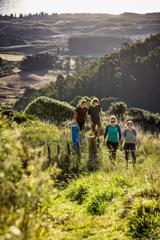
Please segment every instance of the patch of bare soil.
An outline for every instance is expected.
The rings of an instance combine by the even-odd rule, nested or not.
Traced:
[[[24,73],[16,74],[5,77],[0,78],[0,101],[2,104],[5,103],[15,103],[17,97],[18,97],[23,94],[25,90],[31,88],[38,89],[47,85],[51,81],[55,81],[56,79],[56,72],[47,72],[41,71],[43,72],[29,73]]]

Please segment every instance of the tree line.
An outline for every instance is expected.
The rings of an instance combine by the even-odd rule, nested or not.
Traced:
[[[152,36],[143,41],[139,41],[133,44],[124,43],[120,51],[113,51],[106,55],[96,62],[90,66],[73,75],[74,76],[68,76],[65,82],[65,86],[63,85],[64,90],[63,95],[63,100],[68,100],[72,99],[77,95],[82,95],[103,97],[107,97],[112,96],[117,98],[117,97],[124,101],[131,106],[135,106],[146,109],[151,111],[158,112],[159,110],[160,94],[159,96],[160,82],[160,66],[159,62],[160,56],[160,34]]]
[[[55,12],[54,14],[54,12],[51,14],[49,14],[45,12],[42,12],[33,14],[32,13],[26,14],[21,13],[19,14],[14,13],[16,14],[14,14],[12,13],[8,15],[6,13],[5,15],[1,14],[0,15],[0,19],[5,20],[20,19],[24,18],[29,19],[35,19],[39,18],[37,19],[41,18],[41,19],[45,18],[49,18],[54,17],[58,15],[59,14]]]
[[[0,77],[2,77],[10,75],[13,73],[13,68],[12,64],[5,60],[3,60],[0,56]]]
[[[159,112],[159,107],[160,97],[159,93],[160,85],[160,66],[159,62],[160,56],[160,34],[151,36],[143,41],[139,41],[133,44],[124,43],[122,47],[119,51],[113,51],[103,57],[99,60],[95,60],[92,64],[71,75],[69,73],[66,78],[62,76],[57,78],[57,82],[51,82],[48,87],[43,88],[37,91],[27,92],[21,98],[16,104],[16,108],[20,106],[23,108],[33,99],[37,96],[45,96],[69,102],[77,96],[96,96],[100,98],[104,98],[113,97],[125,102],[128,106],[132,107],[132,106],[148,110],[152,112]],[[25,98],[25,101],[22,99]]]

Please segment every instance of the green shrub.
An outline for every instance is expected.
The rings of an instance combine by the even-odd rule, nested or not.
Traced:
[[[45,145],[46,143],[50,145],[51,144],[55,144],[59,140],[60,132],[58,128],[54,125],[43,123],[39,121],[36,121],[32,122],[27,122],[21,125],[21,137],[24,142],[25,143],[35,148],[36,147],[40,147]]]
[[[156,198],[154,199],[158,198],[156,199],[160,198],[160,191],[159,187],[156,187],[152,188],[146,188],[141,191],[138,195],[145,198]]]
[[[57,123],[60,122],[67,120],[71,118],[73,114],[74,108],[67,103],[45,97],[38,97],[38,98],[32,101],[27,107],[24,112],[27,114],[33,115],[37,117],[42,120],[53,122]]]
[[[76,107],[81,99],[82,99],[82,96],[75,96],[75,97],[72,101],[71,100],[69,104],[72,106]]]
[[[88,192],[88,187],[83,184],[79,184],[77,185],[72,187],[72,188],[67,195],[67,196],[71,201],[75,201],[79,203],[80,204],[84,201]]]
[[[20,124],[24,122],[35,120],[37,119],[34,117],[34,116],[22,113],[18,113],[14,115],[12,119],[14,120],[12,121],[14,121],[18,124]]]
[[[108,111],[110,114],[113,114],[117,116],[118,118],[123,119],[123,116],[127,110],[127,105],[123,102],[114,102],[116,103],[112,103]]]
[[[33,153],[32,149],[26,146],[24,150],[24,146],[21,142],[21,136],[19,130],[3,129],[0,133],[0,185],[1,189],[0,194],[0,239],[7,239],[7,238],[15,240],[22,239],[47,239],[47,227],[43,225],[44,221],[37,213],[38,206],[40,201],[42,197],[49,198],[50,195],[53,194],[53,183],[50,178],[49,174],[40,172],[40,159],[34,154],[34,161],[30,158]],[[24,171],[22,168],[22,164],[23,158],[30,162],[30,165],[28,171]]]
[[[129,218],[129,229],[130,233],[134,238],[139,239],[147,239],[145,240],[152,239],[159,239],[160,235],[160,206],[159,204],[160,202],[153,201],[149,200],[151,201],[141,202],[137,202],[139,203],[135,204],[134,209],[130,217]]]
[[[12,130],[4,129],[6,130],[1,130],[0,135],[0,143],[1,141],[0,148],[0,181],[1,187],[0,202],[0,206],[7,205],[14,201],[15,194],[15,190],[14,183],[17,183],[20,179],[22,175],[21,166],[21,160],[22,154],[19,147],[20,147],[19,132],[15,132]],[[15,144],[16,141],[16,146]]]
[[[88,108],[90,106],[91,102],[91,98],[90,98],[87,96],[82,96],[84,97],[80,96],[76,96],[71,102],[70,100],[70,105],[75,107],[79,104],[82,99],[86,100]]]
[[[111,105],[112,104],[118,101],[119,100],[113,97],[108,97],[110,98],[103,98],[100,100],[102,109],[104,110],[102,111],[107,111]]]
[[[53,67],[54,62],[58,59],[57,58],[56,56],[52,56],[52,55],[46,52],[47,53],[39,53],[35,55],[29,55],[24,58],[20,65],[20,69],[23,71],[30,71],[37,70],[48,69],[52,69]]]
[[[7,104],[2,106],[1,104],[0,110],[1,114],[1,118],[5,118],[6,120],[6,118],[11,119],[13,117],[14,113],[13,107],[12,104]]]
[[[145,110],[137,108],[129,108],[127,114],[132,117],[132,119],[136,124],[140,125],[143,130],[146,131],[150,131],[152,133],[159,133],[160,131],[160,114],[155,114]]]
[[[106,202],[107,197],[106,193],[99,193],[97,194],[92,197],[91,198],[88,203],[87,208],[87,212],[92,215],[101,215],[105,213],[107,203]]]
[[[132,186],[132,184],[131,180],[123,176],[117,176],[119,177],[115,177],[116,186],[119,187],[124,188],[128,188]]]
[[[117,197],[118,192],[116,191],[114,191],[110,189],[103,192],[93,193],[93,194],[89,200],[88,199],[87,208],[87,212],[91,214],[92,215],[101,215],[105,213],[106,207],[109,201],[110,202],[116,195]]]

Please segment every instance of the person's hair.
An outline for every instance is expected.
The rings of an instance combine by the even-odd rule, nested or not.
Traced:
[[[116,116],[112,115],[110,118],[110,123],[112,120],[113,118],[117,123],[117,119]]]
[[[127,121],[126,125],[128,126],[130,123],[133,127],[133,123],[130,119],[129,121]]]
[[[82,104],[86,103],[88,102],[84,99],[82,99],[79,104],[80,105],[84,105]]]
[[[95,104],[93,103],[95,102],[99,103],[99,99],[97,98],[93,98],[91,102],[91,105]]]

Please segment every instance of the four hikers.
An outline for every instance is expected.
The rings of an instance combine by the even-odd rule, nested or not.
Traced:
[[[104,144],[106,144],[108,148],[109,152],[109,160],[110,158],[112,164],[115,165],[116,156],[116,152],[118,148],[118,147],[122,148],[122,143],[124,143],[124,150],[125,154],[126,166],[128,169],[128,165],[129,155],[131,154],[133,166],[135,166],[136,160],[136,144],[138,143],[137,134],[132,121],[128,121],[126,127],[122,133],[120,126],[117,124],[117,120],[115,116],[111,116],[110,119],[110,124],[107,125],[105,129],[104,136]],[[93,98],[92,102],[91,103],[91,108],[90,106],[88,110],[87,103],[88,102],[84,99],[83,98],[80,102],[74,113],[73,120],[73,122],[77,124],[80,130],[80,131],[84,129],[85,123],[90,119],[92,130],[92,134],[97,138],[97,142],[100,143],[100,139],[99,139],[101,131],[101,109],[98,98]]]

